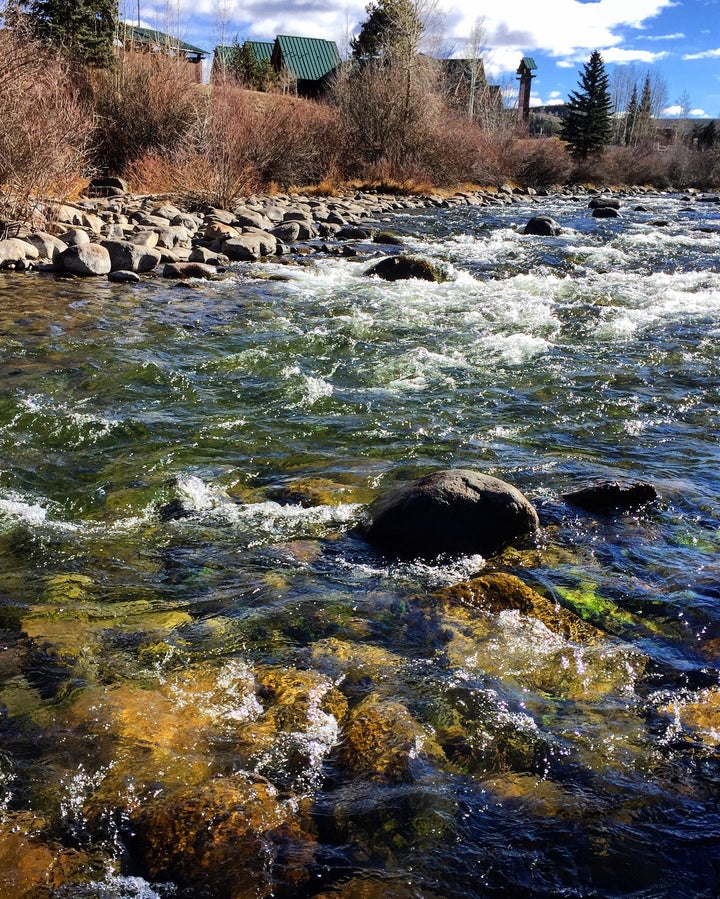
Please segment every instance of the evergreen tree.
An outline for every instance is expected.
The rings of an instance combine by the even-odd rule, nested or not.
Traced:
[[[118,18],[118,0],[23,0],[22,5],[39,38],[79,61],[95,66],[108,67],[114,62],[114,47]]]
[[[634,141],[639,109],[637,86],[634,84],[631,97],[626,110],[624,140],[625,145],[631,145]]]
[[[693,132],[693,136],[696,140],[698,148],[702,150],[709,150],[714,148],[718,138],[715,120],[711,120],[702,126],[696,125]]]
[[[352,54],[355,59],[362,62],[385,59],[399,52],[405,55],[417,52],[417,47],[424,32],[424,25],[413,0],[375,0],[366,7],[368,18],[362,25],[358,36],[351,41]]]
[[[612,134],[611,111],[612,105],[610,97],[609,81],[600,52],[595,50],[582,70],[578,91],[571,92],[568,104],[568,112],[563,129],[563,137],[570,145],[574,155],[582,159],[601,152],[609,144]]]
[[[278,77],[269,60],[265,59],[258,60],[250,42],[245,40],[241,45],[236,38],[232,46],[227,67],[229,73],[250,88],[259,91],[266,91],[277,85]]]
[[[652,136],[654,131],[653,116],[653,102],[652,89],[650,75],[648,74],[645,80],[642,94],[637,116],[636,129],[636,142],[649,140]]]

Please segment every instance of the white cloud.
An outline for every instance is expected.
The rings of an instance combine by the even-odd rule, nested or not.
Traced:
[[[683,60],[694,60],[715,58],[720,57],[720,48],[717,49],[709,50],[692,54],[687,54],[683,56]]]
[[[683,115],[683,107],[676,103],[675,105],[669,106],[661,110],[662,115],[670,117],[678,117]],[[703,109],[696,108],[690,110],[685,114],[687,117],[698,118],[710,118]]]
[[[640,62],[646,64],[652,64],[668,56],[668,53],[664,52],[653,53],[648,51],[629,49],[624,49],[617,47],[611,47],[601,51],[602,56],[605,63],[615,63],[622,64],[634,62]]]
[[[577,0],[552,0],[552,9],[536,0],[506,0],[490,8],[473,0],[438,0],[445,17],[446,40],[456,45],[458,56],[478,15],[484,18],[485,42],[494,55],[496,72],[514,72],[521,56],[536,50],[560,59],[586,55],[597,47],[617,47],[623,41],[622,28],[642,29],[647,22],[674,4],[676,0],[596,0],[590,3]],[[366,18],[366,0],[191,0],[179,0],[179,8],[193,17],[203,17],[209,29],[216,31],[223,12],[226,33],[257,38],[269,38],[278,33],[293,33],[322,37],[343,43],[344,35],[356,33],[361,22]],[[159,19],[168,7],[166,0],[144,0],[145,7],[155,10]],[[133,7],[131,0],[122,0],[125,6]]]
[[[681,32],[676,33],[663,35],[643,35],[644,39],[650,41],[660,41],[679,40],[685,38],[685,34]]]
[[[486,12],[484,24],[488,45],[493,46],[507,46],[511,43],[527,52],[537,49],[559,58],[584,54],[598,47],[615,47],[623,40],[617,29],[626,28],[641,29],[646,22],[674,4],[674,0],[597,0],[591,3],[582,3],[577,0],[553,0],[551,15],[547,5],[531,0],[504,0],[500,9],[494,8]],[[445,9],[449,9],[448,23],[456,35],[468,34],[478,14],[477,0],[444,0]],[[522,30],[512,28],[508,23],[521,23]]]

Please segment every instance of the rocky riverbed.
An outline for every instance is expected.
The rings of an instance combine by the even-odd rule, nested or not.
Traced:
[[[90,197],[60,211],[60,221],[20,238],[39,255],[11,261],[0,282],[0,895],[25,899],[131,899],[289,897],[593,896],[712,897],[717,884],[720,697],[718,370],[720,210],[712,197],[567,191],[544,197],[502,191],[407,199],[379,195],[250,197],[233,210],[181,210],[161,198],[130,197]],[[69,275],[57,237],[118,253],[117,277]],[[270,248],[274,253],[242,262],[222,251],[228,244]],[[402,278],[396,262],[368,278],[376,262],[410,259]]]

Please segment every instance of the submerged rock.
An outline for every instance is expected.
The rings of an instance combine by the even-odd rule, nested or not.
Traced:
[[[468,470],[451,470],[438,472],[397,488],[379,497],[368,508],[359,529],[368,541],[382,550],[403,557],[419,557],[434,558],[443,553],[457,554],[461,553],[490,555],[514,540],[532,534],[539,526],[537,513],[531,504],[517,488],[499,479]]]
[[[306,507],[323,506],[334,506],[346,503],[368,502],[370,498],[367,489],[339,483],[325,478],[301,478],[289,482],[270,491],[270,497],[279,503],[296,504]]]
[[[526,225],[523,231],[524,235],[551,236],[557,236],[563,231],[558,222],[553,219],[549,216],[542,215],[531,218]]]
[[[593,513],[607,513],[618,510],[633,509],[654,501],[659,497],[656,490],[650,483],[638,482],[624,484],[616,481],[601,481],[589,484],[575,490],[567,492],[562,495],[563,500],[569,504]]]
[[[422,726],[401,703],[369,697],[353,713],[343,732],[343,738],[339,745],[338,762],[357,776],[389,782],[409,782],[415,779],[414,768],[424,769],[428,762],[445,762],[444,754],[431,736],[430,731]]]
[[[447,280],[447,274],[442,268],[427,260],[420,258],[401,255],[385,258],[375,263],[365,270],[364,275],[369,277],[376,276],[387,281],[393,281],[411,279],[418,279],[440,283]]]
[[[198,890],[197,896],[208,892],[216,899],[241,899],[276,895],[279,885],[286,890],[296,888],[310,877],[309,868],[314,856],[315,841],[299,825],[292,801],[281,801],[271,784],[242,773],[230,777],[218,778],[198,787],[191,787],[142,807],[132,818],[138,849],[147,874],[153,880],[169,880],[186,889]]]
[[[515,610],[526,616],[537,618],[550,630],[573,642],[593,642],[602,637],[602,632],[584,621],[575,614],[536,592],[515,576],[503,573],[491,573],[444,588],[434,594],[444,602],[458,602],[492,613]]]

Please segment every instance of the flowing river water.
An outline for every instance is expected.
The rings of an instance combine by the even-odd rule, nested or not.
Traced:
[[[363,278],[364,262],[319,255],[254,265],[236,264],[229,279],[181,286],[151,278],[135,286],[7,273],[0,282],[0,895],[60,899],[292,896],[397,897],[716,897],[720,895],[720,471],[720,205],[669,195],[627,200],[619,220],[591,219],[585,200],[426,210],[386,221],[414,252],[447,266],[451,279],[441,284]],[[536,504],[543,526],[537,541],[494,558],[448,558],[436,563],[394,562],[367,546],[353,530],[363,506],[383,489],[450,466],[474,469],[512,481]],[[515,575],[579,625],[570,636],[516,610],[492,611],[453,599],[452,585],[492,570]],[[600,517],[568,507],[561,494],[598,477],[652,482],[660,499],[640,509]],[[541,209],[564,225],[559,238],[523,237],[522,225]]]

